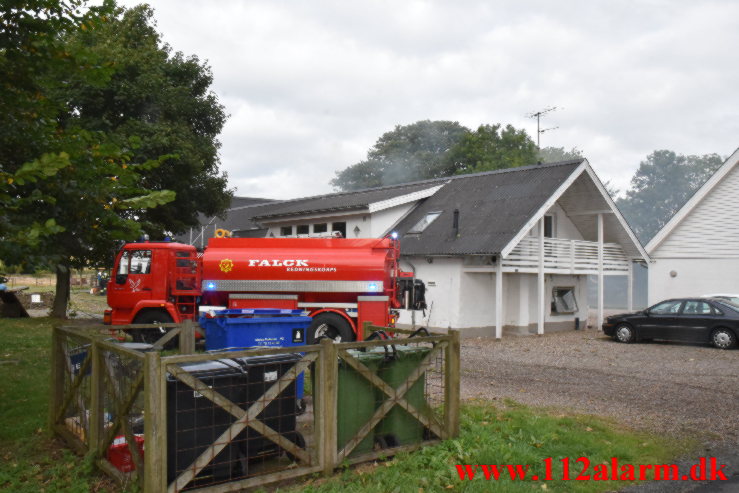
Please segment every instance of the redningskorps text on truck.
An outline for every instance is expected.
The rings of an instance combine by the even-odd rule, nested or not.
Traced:
[[[200,309],[243,309],[266,308],[303,309],[313,320],[305,336],[308,345],[323,335],[338,341],[362,340],[362,326],[366,322],[385,327],[394,327],[400,309],[421,310],[425,308],[424,284],[410,273],[400,270],[399,241],[390,237],[381,239],[308,238],[212,238],[202,253],[193,246],[169,241],[127,243],[117,254],[107,294],[109,308],[103,317],[106,324],[119,325],[197,321]],[[146,342],[151,333],[133,329],[134,338]]]

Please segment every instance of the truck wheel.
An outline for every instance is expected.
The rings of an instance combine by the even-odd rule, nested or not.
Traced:
[[[161,326],[159,330],[153,329],[135,329],[131,331],[134,342],[153,344],[163,336],[168,331]],[[145,324],[168,323],[174,322],[168,313],[158,311],[144,311],[136,316],[133,322],[135,324]],[[175,342],[171,341],[164,346],[168,349],[175,347]]]
[[[348,321],[338,314],[332,313],[322,313],[314,317],[312,322],[307,330],[307,335],[306,337],[308,345],[316,343],[316,340],[323,336],[329,337],[336,342],[350,342],[354,340],[354,333]]]

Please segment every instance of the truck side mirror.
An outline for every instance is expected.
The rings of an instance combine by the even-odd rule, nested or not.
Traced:
[[[127,274],[117,274],[115,278],[116,285],[117,284],[123,284],[126,282],[127,278]]]

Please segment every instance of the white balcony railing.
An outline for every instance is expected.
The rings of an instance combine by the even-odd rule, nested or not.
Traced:
[[[544,238],[544,272],[551,273],[593,274],[598,273],[598,243],[589,241],[549,238]],[[505,271],[532,272],[538,270],[539,262],[539,237],[525,237],[502,262]],[[626,275],[629,270],[629,259],[618,244],[610,243],[604,243],[603,250],[603,269],[605,274],[613,274]]]

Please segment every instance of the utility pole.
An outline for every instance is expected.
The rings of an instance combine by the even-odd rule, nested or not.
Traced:
[[[540,135],[545,132],[557,129],[558,127],[552,127],[544,129],[540,129],[540,120],[541,116],[558,109],[558,106],[554,106],[526,115],[529,118],[536,118],[537,124],[537,148],[541,149],[540,148]]]

